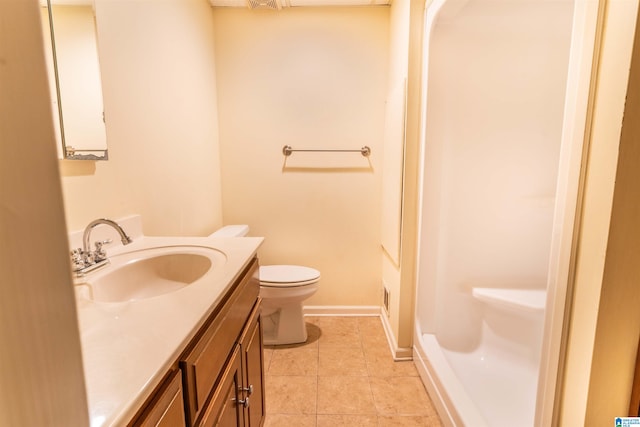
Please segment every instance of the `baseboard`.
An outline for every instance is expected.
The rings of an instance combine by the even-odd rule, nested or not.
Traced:
[[[380,306],[303,306],[303,312],[305,316],[380,316]]]
[[[384,312],[381,312],[381,315],[380,315],[385,333],[392,355],[392,356],[395,361],[404,361],[413,359],[413,352],[412,348],[399,348],[387,316]]]

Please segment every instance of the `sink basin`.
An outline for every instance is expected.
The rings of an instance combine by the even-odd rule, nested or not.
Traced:
[[[98,271],[87,276],[84,283],[89,288],[87,299],[103,302],[120,302],[144,299],[166,294],[179,290],[196,282],[203,277],[214,268],[224,263],[227,259],[223,253],[214,249],[203,247],[187,246],[183,247],[175,247],[153,248],[124,253],[110,257],[110,265]]]

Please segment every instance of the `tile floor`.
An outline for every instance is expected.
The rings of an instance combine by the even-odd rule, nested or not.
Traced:
[[[443,426],[412,362],[394,362],[391,356],[380,318],[376,317],[305,317],[309,337],[306,343],[298,345],[264,347],[266,383],[265,387],[267,414],[264,427],[329,427],[346,426],[352,427],[429,426]]]

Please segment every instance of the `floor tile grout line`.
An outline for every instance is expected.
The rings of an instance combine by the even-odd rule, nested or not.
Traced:
[[[368,365],[364,352],[365,352],[364,347],[364,342],[361,329],[360,330],[361,324],[360,320],[357,322],[358,328],[358,334],[360,343],[360,347],[363,357],[365,360],[365,365],[367,373],[367,382],[369,390],[371,401],[373,402],[374,408],[376,412],[376,424],[378,424],[378,414],[379,416],[378,406],[375,399],[371,385],[371,381],[370,377],[371,377]]]

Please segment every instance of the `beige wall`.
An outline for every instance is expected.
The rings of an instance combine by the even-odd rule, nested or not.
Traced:
[[[406,98],[406,83],[408,68],[409,30],[409,0],[397,0],[392,3],[390,13],[390,31],[389,74],[386,109],[385,114],[383,176],[382,193],[382,243],[386,255],[384,260],[389,260],[394,266],[399,266],[400,251],[402,181],[405,128]]]
[[[584,164],[585,177],[575,271],[564,373],[562,380],[562,390],[557,398],[560,402],[559,425],[575,425],[598,426],[610,424],[615,416],[625,416],[628,405],[639,326],[634,312],[637,307],[637,268],[632,265],[637,255],[637,241],[633,241],[637,217],[628,217],[629,213],[635,212],[633,196],[637,182],[637,160],[632,142],[622,139],[622,154],[628,152],[633,165],[618,162],[622,122],[638,3],[634,0],[607,1],[606,10],[602,9],[603,29],[595,85],[594,100],[587,157]],[[635,95],[630,98],[628,114],[632,117],[636,114]],[[624,130],[628,138],[633,138],[635,129]],[[620,167],[616,184],[616,171],[619,163]],[[616,199],[614,204],[614,185],[616,190]],[[635,182],[629,188],[629,180]]]
[[[80,344],[74,296],[69,267],[62,200],[41,35],[39,2],[32,1],[0,1],[0,133],[0,257],[0,426],[87,426],[88,420]]]
[[[407,110],[409,95],[418,96],[414,80],[408,82],[411,17],[411,0],[397,0],[392,3],[390,19],[390,65],[388,89],[388,100],[385,127],[385,154],[382,213],[382,241],[385,251],[382,258],[382,272],[383,282],[389,290],[389,323],[398,347],[411,347],[411,322],[405,319],[413,315],[413,297],[407,298],[406,289],[401,288],[401,257],[412,257],[413,253],[407,250],[405,241],[404,254],[401,250],[402,244],[402,219],[413,214],[402,209],[402,198],[403,192],[410,194],[415,191],[415,183],[410,180],[403,185],[404,176],[406,136],[408,115],[414,112],[415,104],[411,104],[412,111]],[[408,142],[417,146],[417,140]],[[413,56],[417,53],[414,45]],[[411,168],[411,158],[408,166]]]
[[[201,0],[167,0],[160,2],[150,0],[118,1],[96,0],[96,16],[106,119],[106,127],[110,158],[107,162],[61,161],[67,223],[70,230],[82,229],[90,221],[99,217],[116,218],[136,213],[142,215],[145,235],[206,235],[221,225],[220,169],[215,78],[213,12],[208,2]]]
[[[402,178],[404,158],[406,95],[406,83],[408,68],[409,28],[409,0],[400,0],[392,2],[390,17],[390,59],[385,127],[382,208],[382,242],[384,250],[382,258],[382,280],[389,292],[389,323],[396,339],[399,331],[400,293],[400,259],[402,198]]]
[[[226,224],[239,223],[250,224],[252,235],[267,237],[260,254],[263,264],[300,264],[320,269],[322,276],[319,292],[308,301],[308,305],[379,305],[381,285],[380,211],[382,148],[388,62],[388,7],[373,8],[314,8],[286,9],[279,11],[215,10],[215,28],[220,139],[222,158],[223,217]],[[301,149],[357,149],[367,144],[373,151],[368,160],[357,153],[295,153],[285,161],[281,148],[286,144]]]
[[[408,76],[407,81],[407,104],[406,129],[403,177],[403,204],[401,246],[401,268],[398,341],[400,347],[410,347],[412,343],[415,307],[418,224],[418,191],[420,156],[420,137],[422,125],[422,80],[424,17],[425,3],[429,4],[431,0],[410,0]]]
[[[390,290],[390,300],[389,321],[396,344],[397,356],[406,356],[411,353],[402,350],[412,347],[412,340],[414,315],[415,279],[418,225],[417,216],[420,132],[422,117],[421,105],[422,101],[422,71],[423,27],[425,2],[421,0],[399,0],[392,3],[391,26],[391,65],[389,89],[391,95],[403,79],[406,86],[404,129],[401,165],[389,163],[385,167],[399,167],[402,178],[401,197],[401,225],[399,229],[394,221],[383,221],[382,226],[388,234],[399,233],[399,260],[394,259],[393,253],[386,252],[382,259],[383,271],[383,280]],[[384,200],[384,209],[389,209],[388,201],[398,196],[391,192],[389,198]],[[387,215],[382,218],[395,219],[393,215]],[[386,143],[395,143],[393,138]]]

